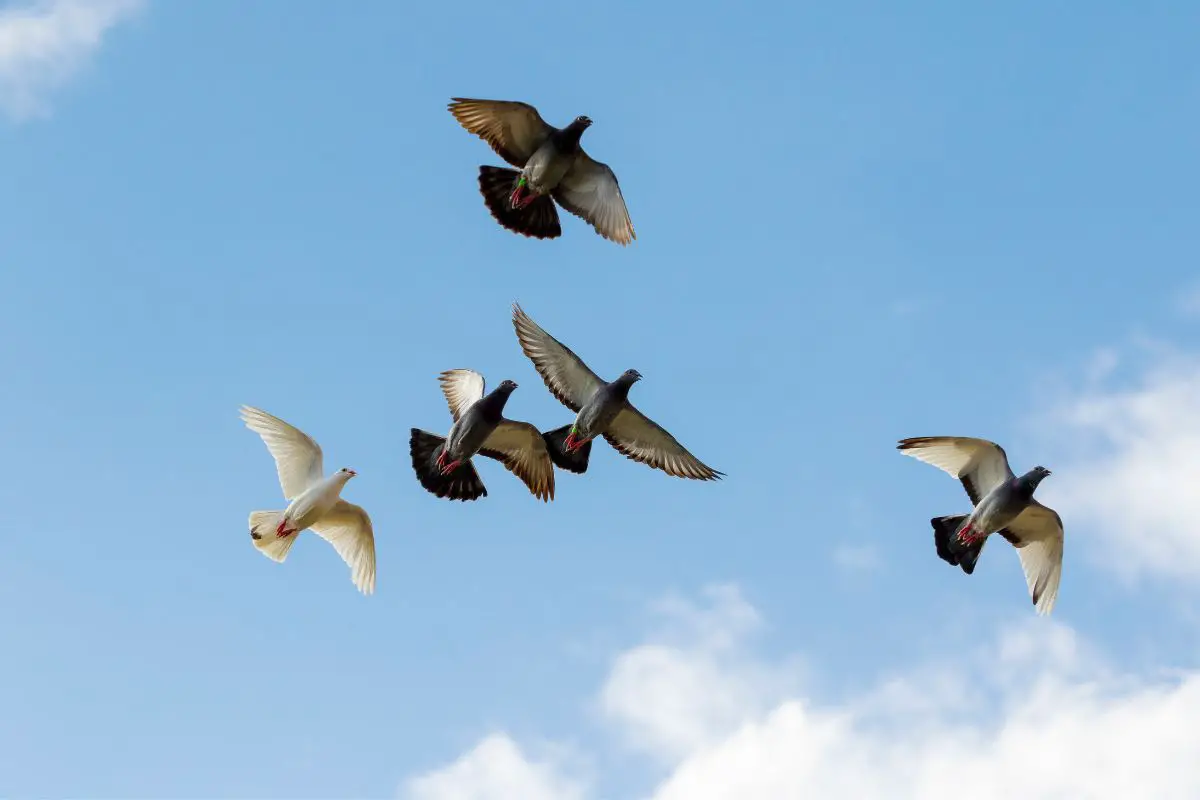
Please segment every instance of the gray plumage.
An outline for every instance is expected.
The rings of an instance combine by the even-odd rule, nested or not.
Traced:
[[[575,423],[543,434],[555,465],[579,473],[586,471],[592,438],[601,436],[623,455],[673,476],[701,480],[716,480],[724,475],[698,460],[668,432],[633,406],[628,400],[629,388],[642,377],[636,370],[627,370],[613,382],[603,381],[572,351],[537,325],[517,304],[513,305],[514,327],[523,351],[531,360],[553,395],[576,414]]]
[[[988,440],[965,437],[917,437],[900,440],[898,448],[902,453],[935,466],[960,480],[974,507],[970,514],[932,518],[937,553],[941,558],[971,575],[987,538],[997,532],[1017,549],[1032,600],[1040,614],[1049,614],[1055,603],[1060,583],[1063,552],[1063,527],[1058,513],[1035,500],[1034,494],[1041,482],[1052,473],[1039,465],[1018,477],[1011,471],[1004,448]]]
[[[556,238],[562,234],[554,202],[588,222],[601,236],[624,246],[637,239],[615,173],[605,164],[591,158],[580,145],[580,138],[593,121],[581,115],[561,130],[545,122],[534,107],[524,102],[453,98],[448,108],[463,128],[487,142],[496,153],[520,171],[481,165],[479,179],[480,191],[491,214],[505,229],[536,238]]]
[[[528,423],[505,418],[502,411],[517,384],[507,379],[490,393],[484,395],[485,383],[482,375],[472,370],[459,369],[443,372],[438,378],[454,421],[445,438],[414,428],[411,433],[410,450],[414,470],[423,487],[437,496],[460,500],[473,500],[486,495],[486,490],[471,460],[476,454],[497,460],[524,482],[534,496],[548,502],[554,495],[553,467],[545,442],[537,428]]]

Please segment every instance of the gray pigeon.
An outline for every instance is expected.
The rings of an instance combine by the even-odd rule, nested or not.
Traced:
[[[614,381],[606,382],[593,373],[579,357],[535,323],[518,305],[513,305],[513,322],[523,352],[530,358],[552,394],[561,402],[577,414],[574,423],[543,434],[552,460],[558,467],[577,473],[586,472],[593,438],[601,435],[623,455],[677,477],[714,481],[724,475],[702,463],[689,452],[668,432],[637,410],[627,399],[631,386],[642,377],[635,369],[627,370]]]
[[[546,502],[554,498],[554,481],[553,466],[541,433],[531,424],[503,418],[504,406],[517,384],[507,379],[486,396],[484,376],[472,370],[459,369],[442,372],[438,379],[455,422],[445,438],[415,428],[411,429],[410,453],[414,470],[422,486],[435,495],[453,500],[474,500],[488,494],[471,460],[477,454],[498,460],[525,483],[534,496]]]
[[[448,108],[463,128],[487,142],[505,160],[521,171],[484,165],[480,167],[479,186],[489,212],[504,227],[522,235],[543,239],[560,237],[561,230],[554,202],[591,224],[600,236],[625,246],[636,237],[615,173],[605,164],[592,159],[580,146],[580,137],[593,121],[581,115],[561,130],[546,123],[534,107],[524,102],[454,98]]]
[[[1052,473],[1040,465],[1018,477],[1011,471],[1005,451],[998,445],[984,439],[961,437],[917,437],[900,440],[898,448],[902,453],[937,467],[960,480],[975,509],[968,515],[935,517],[931,520],[938,555],[950,564],[960,566],[965,573],[972,574],[987,537],[997,532],[1017,549],[1032,600],[1039,614],[1049,614],[1055,604],[1061,577],[1064,535],[1061,519],[1055,511],[1039,503],[1033,495],[1041,481]]]

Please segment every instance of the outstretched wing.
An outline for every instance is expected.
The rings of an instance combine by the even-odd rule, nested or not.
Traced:
[[[293,426],[270,414],[254,407],[242,406],[240,410],[241,416],[247,427],[260,435],[274,459],[283,494],[290,501],[323,477],[323,455],[320,446],[309,436]]]
[[[567,210],[588,222],[603,237],[624,246],[629,244],[636,236],[616,175],[608,165],[592,159],[581,148],[575,162],[552,193],[553,198]]]
[[[375,589],[376,566],[375,547],[371,520],[365,510],[359,506],[340,499],[329,512],[310,528],[331,544],[339,555],[350,568],[353,583],[363,594],[370,595]]]
[[[580,409],[605,383],[572,351],[545,331],[524,312],[519,305],[513,304],[513,323],[522,350],[532,362],[550,391],[557,399],[574,412],[578,413]]]
[[[485,442],[479,453],[499,461],[524,482],[534,496],[546,502],[554,499],[554,475],[553,466],[543,436],[533,424],[505,419],[497,426]]]
[[[979,438],[944,437],[917,437],[904,439],[899,442],[898,448],[902,453],[939,468],[960,480],[973,505],[977,505],[982,498],[999,485],[1014,477],[1008,463],[1005,451],[993,442]]]
[[[673,476],[701,480],[717,480],[724,474],[705,465],[678,442],[669,432],[627,403],[609,425],[604,437],[618,451],[631,459],[661,470]]]
[[[467,369],[457,369],[444,372],[439,375],[439,382],[449,406],[453,418],[456,422],[470,407],[484,397],[485,389],[485,379],[480,373]]]
[[[453,98],[448,108],[463,128],[487,142],[504,160],[519,168],[523,167],[530,157],[545,141],[554,129],[544,121],[534,107],[524,102],[458,98]]]
[[[1064,533],[1061,519],[1055,511],[1034,500],[1000,534],[1016,547],[1031,596],[1039,614],[1049,614],[1054,606],[1060,585],[1064,547]]]

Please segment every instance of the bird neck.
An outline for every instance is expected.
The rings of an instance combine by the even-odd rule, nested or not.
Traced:
[[[573,122],[563,129],[555,136],[556,144],[559,150],[565,152],[574,152],[579,148],[579,144],[584,131],[586,127]]]
[[[484,397],[479,404],[480,414],[485,421],[492,423],[498,422],[502,416],[503,410],[512,391],[505,389],[496,389]]]
[[[1034,475],[1028,473],[1014,479],[1014,490],[1017,495],[1027,500],[1032,497],[1040,481],[1040,479]]]
[[[610,389],[613,397],[622,400],[626,399],[635,381],[623,375],[610,384]]]

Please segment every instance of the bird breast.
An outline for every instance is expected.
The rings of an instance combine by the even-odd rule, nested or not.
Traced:
[[[297,529],[302,530],[310,526],[327,514],[338,501],[343,483],[327,479],[314,485],[293,500],[289,505],[285,514]]]
[[[551,145],[547,144],[534,153],[525,166],[524,173],[527,181],[533,191],[540,195],[548,194],[558,185],[570,167],[573,160],[557,153]]]

